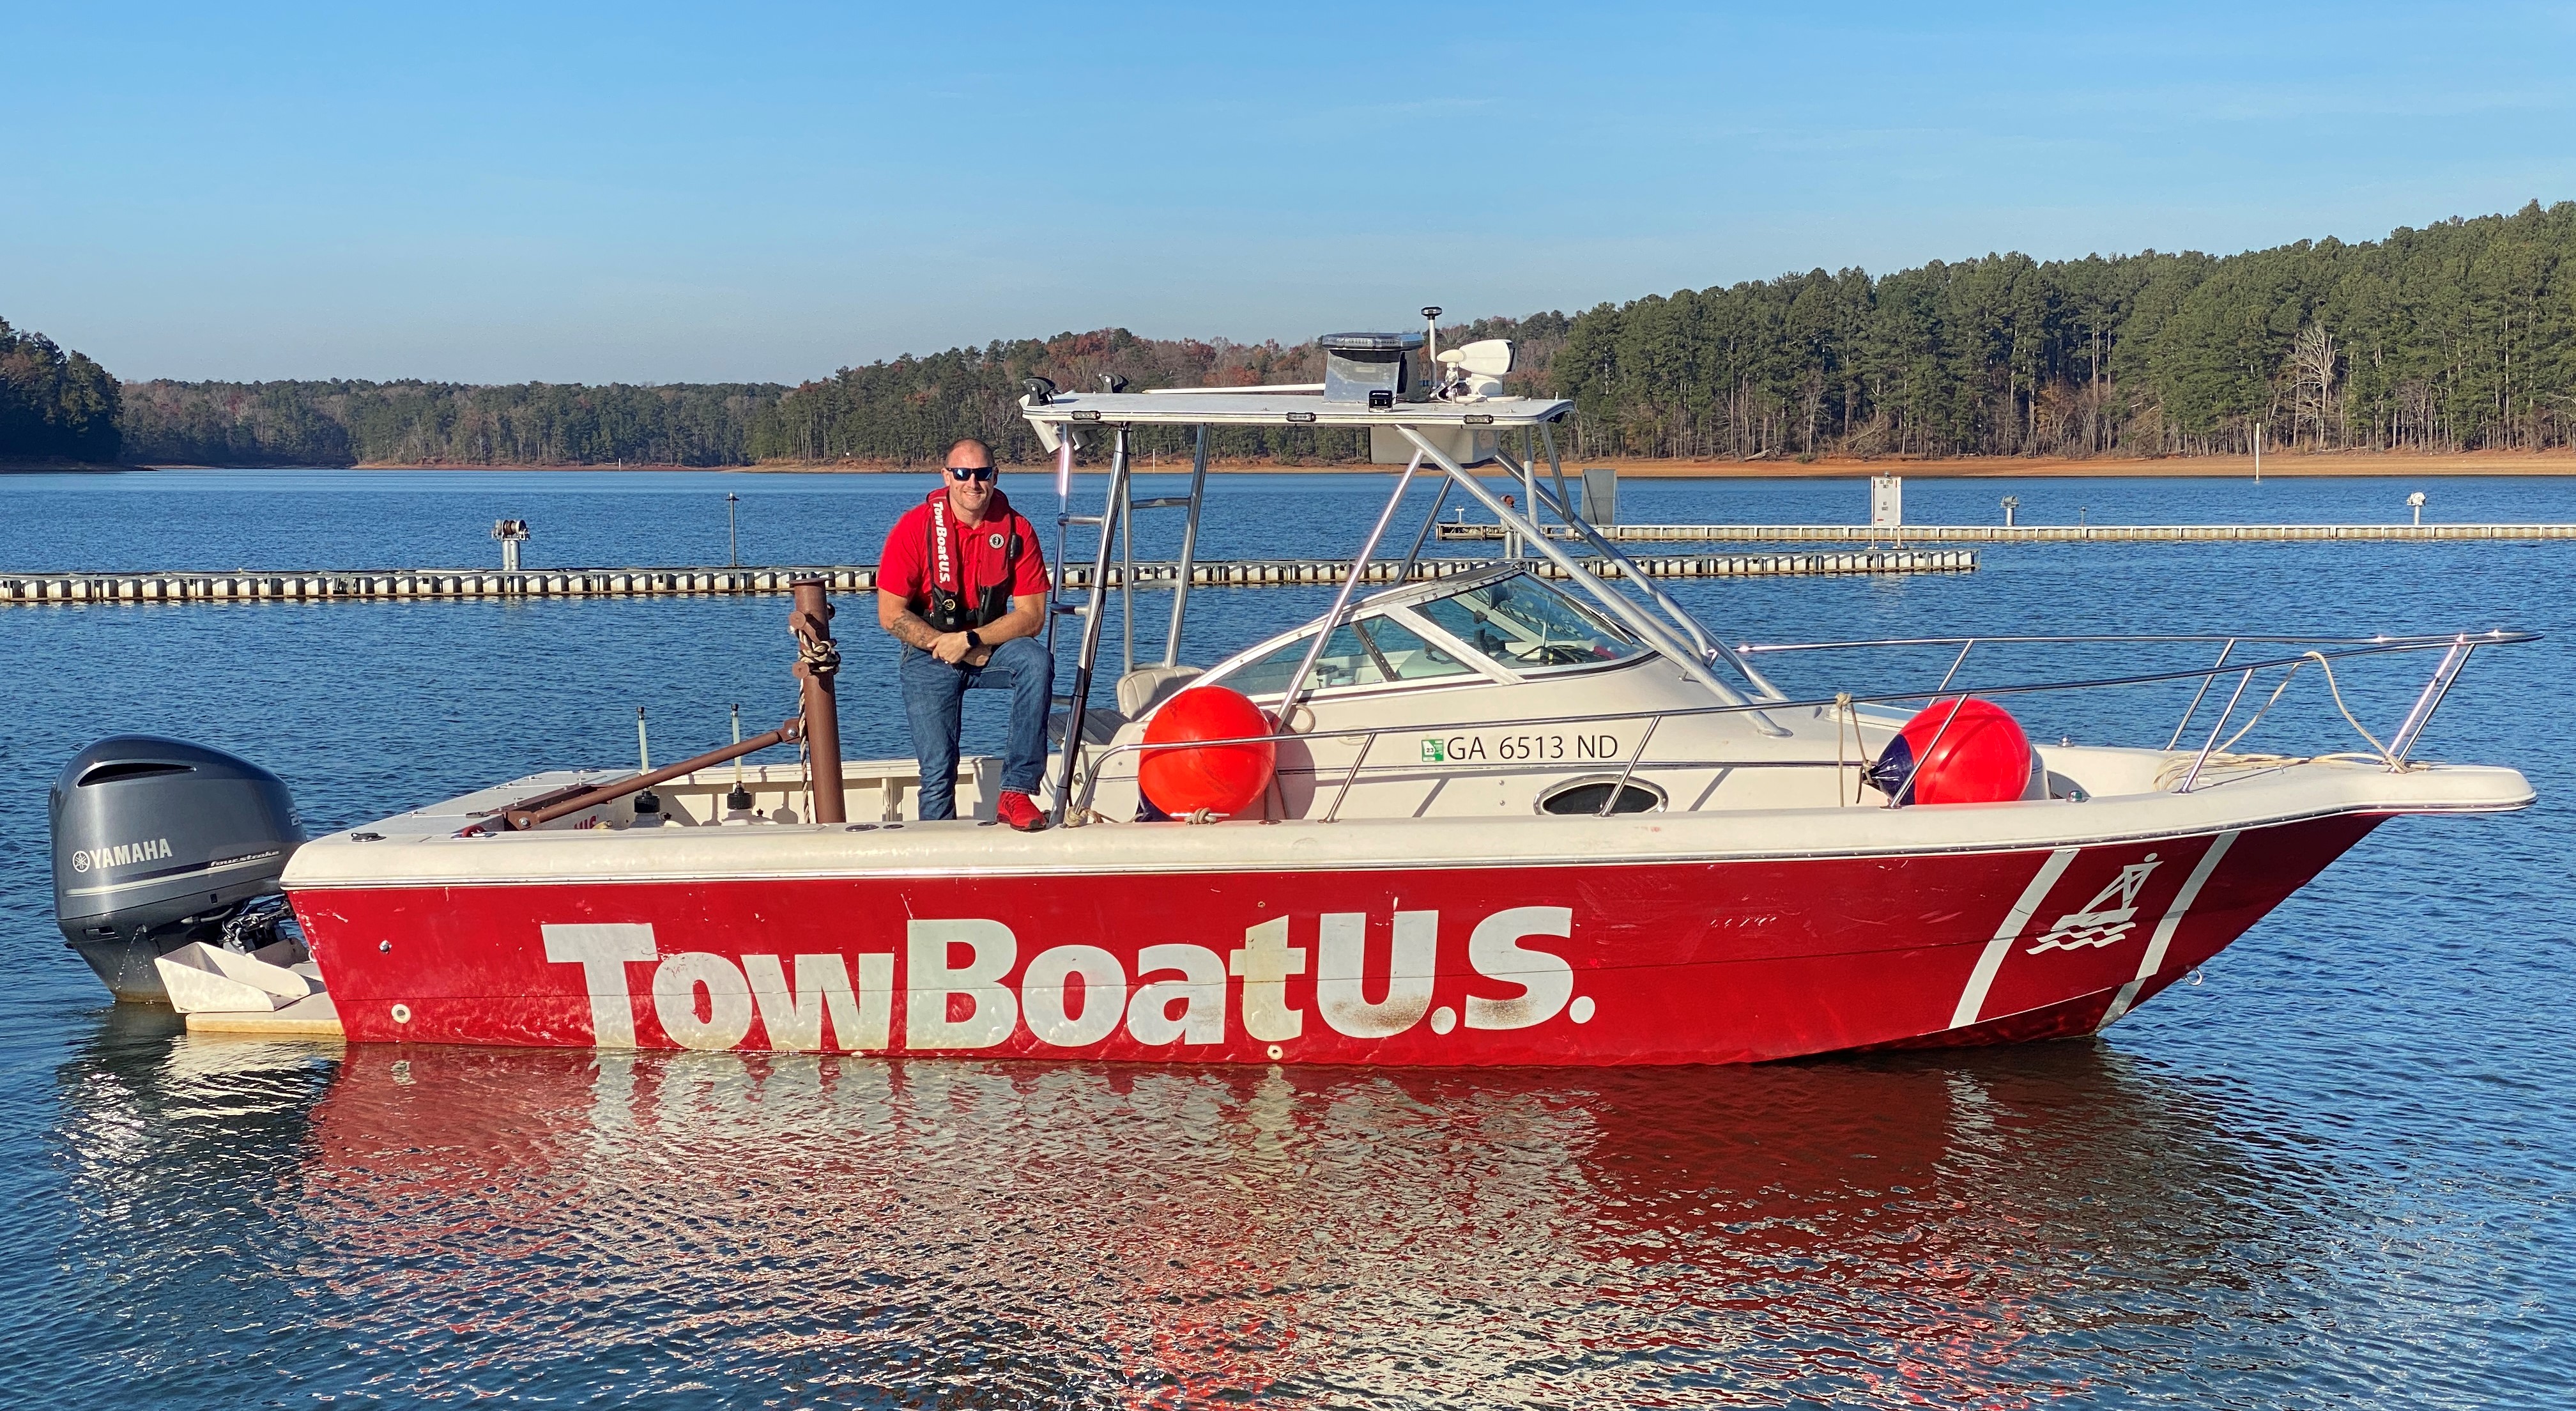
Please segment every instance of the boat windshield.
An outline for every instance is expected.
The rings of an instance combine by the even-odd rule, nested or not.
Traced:
[[[1418,605],[1415,609],[1441,628],[1504,666],[1518,671],[1577,666],[1594,666],[1635,658],[1647,650],[1636,637],[1535,577],[1517,572]]]
[[[1383,685],[1473,674],[1473,669],[1403,624],[1381,615],[1356,620],[1335,631],[1316,661],[1308,683],[1312,689]],[[1310,631],[1224,675],[1224,683],[1247,696],[1275,695],[1286,692],[1289,680],[1314,639]]]

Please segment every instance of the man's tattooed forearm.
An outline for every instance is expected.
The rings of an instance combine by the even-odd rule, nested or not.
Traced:
[[[906,612],[895,619],[890,630],[899,641],[922,650],[929,651],[941,634],[916,613]]]

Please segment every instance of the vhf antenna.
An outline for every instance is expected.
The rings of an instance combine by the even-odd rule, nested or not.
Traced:
[[[726,806],[730,812],[750,812],[753,800],[744,786],[742,756],[736,755],[733,761],[734,773],[734,786],[726,797]],[[741,741],[741,733],[738,702],[731,706],[731,731],[734,744],[739,745]]]
[[[632,806],[636,823],[660,822],[660,803],[657,796],[647,787],[635,794]],[[639,773],[649,774],[651,770],[645,708],[639,705],[636,711],[639,757]]]

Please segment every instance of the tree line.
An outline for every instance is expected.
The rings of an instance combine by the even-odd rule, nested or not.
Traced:
[[[409,464],[607,464],[619,461],[699,466],[747,465],[753,455],[749,434],[760,412],[788,389],[774,384],[686,384],[662,386],[533,384],[485,386],[417,381],[382,382],[331,380],[245,383],[150,381],[126,385],[123,423],[128,454],[151,463],[294,465]]]
[[[2457,219],[2358,245],[2327,239],[2226,257],[2154,253],[2045,263],[2012,253],[1870,277],[1858,270],[1810,273],[1593,309],[1573,319],[1548,365],[1548,389],[1577,403],[1576,438],[1585,453],[1726,457],[1826,454],[2049,455],[2245,453],[2253,444],[2302,449],[2539,449],[2569,445],[2576,409],[2576,203],[2532,204],[2512,216]]]
[[[2370,242],[2308,241],[2230,256],[2155,252],[2051,262],[2005,253],[1876,275],[1826,270],[1443,329],[1443,341],[1508,336],[1520,352],[1512,390],[1574,401],[1560,444],[1569,456],[1711,458],[2184,455],[2283,449],[2542,450],[2576,440],[2576,202],[2440,223]],[[421,382],[133,383],[119,389],[86,359],[0,325],[0,449],[38,427],[144,461],[272,464],[932,462],[959,436],[981,436],[1011,461],[1042,454],[1016,407],[1028,376],[1083,390],[1115,375],[1137,388],[1317,381],[1315,345],[1141,338],[1121,328],[1010,341],[876,362],[802,384],[476,386]],[[1220,430],[1219,455],[1290,462],[1351,460],[1367,453],[1357,434],[1287,427]],[[1170,455],[1186,450],[1178,429],[1157,430],[1137,444]]]
[[[2044,262],[2014,252],[1873,276],[1860,269],[1805,274],[1443,329],[1443,342],[1507,336],[1519,353],[1511,389],[1575,402],[1560,444],[1568,455],[1690,458],[2188,455],[2275,449],[2440,451],[2563,448],[2576,439],[2576,202],[2445,222],[2371,242],[2309,241],[2226,257],[2156,252]],[[1027,375],[1082,389],[1113,373],[1140,387],[1310,381],[1321,376],[1316,348],[1142,339],[1114,330],[871,363],[786,392],[755,425],[751,444],[760,459],[925,460],[960,435],[980,435],[1017,460],[1037,453],[1014,404]],[[1287,429],[1218,432],[1221,454],[1342,460],[1366,453],[1356,436]],[[1177,435],[1144,443],[1174,450]]]
[[[115,462],[120,455],[120,385],[100,365],[79,353],[64,350],[40,334],[19,332],[0,318],[0,459],[56,459],[86,462]]]

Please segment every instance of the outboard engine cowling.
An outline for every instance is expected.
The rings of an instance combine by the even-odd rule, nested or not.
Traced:
[[[190,941],[223,942],[227,925],[255,919],[253,904],[278,892],[280,875],[304,835],[290,792],[277,776],[231,754],[182,741],[125,734],[100,740],[75,755],[57,779],[49,795],[56,911],[67,944],[86,960],[120,1001],[168,1002],[154,959]]]

